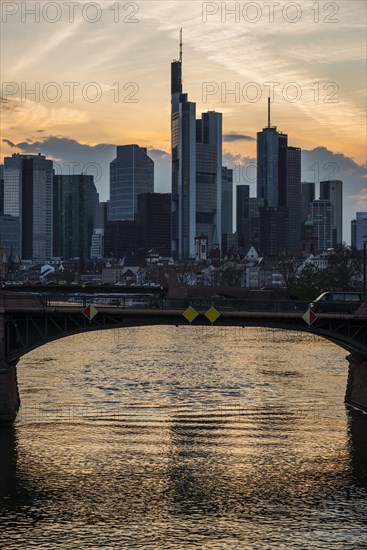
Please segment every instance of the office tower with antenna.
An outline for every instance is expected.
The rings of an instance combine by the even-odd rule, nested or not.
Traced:
[[[260,233],[261,251],[264,255],[273,257],[282,252],[297,253],[300,249],[301,241],[301,149],[288,146],[288,135],[277,131],[277,127],[271,125],[271,101],[268,97],[268,124],[262,131],[257,133],[257,197],[264,199],[264,206],[260,215]]]
[[[221,241],[222,227],[222,114],[211,111],[202,114],[201,119],[196,120],[196,103],[188,101],[188,94],[183,92],[182,79],[182,28],[180,34],[180,49],[179,60],[172,61],[171,68],[171,143],[172,163],[171,167],[172,185],[172,254],[175,260],[195,258],[195,237],[204,234],[208,237],[208,244],[211,248],[214,237],[218,234]]]

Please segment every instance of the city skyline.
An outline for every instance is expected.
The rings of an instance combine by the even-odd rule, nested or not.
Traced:
[[[279,18],[275,9],[273,24],[263,18],[255,24],[231,22],[229,14],[225,23],[215,15],[206,14],[207,22],[203,21],[203,11],[193,2],[175,12],[176,2],[160,2],[154,6],[149,2],[141,2],[136,24],[111,24],[112,12],[103,8],[100,22],[89,23],[76,10],[74,23],[70,23],[65,13],[55,25],[41,19],[37,27],[37,36],[30,16],[22,23],[21,14],[9,15],[4,26],[3,83],[19,83],[19,91],[7,87],[8,99],[3,104],[4,117],[1,150],[2,158],[15,152],[44,154],[58,163],[79,162],[77,173],[89,162],[99,166],[89,166],[102,200],[108,199],[108,164],[113,158],[115,146],[134,143],[147,148],[156,165],[156,192],[170,192],[170,165],[169,64],[178,54],[178,28],[184,26],[184,87],[195,100],[198,112],[214,110],[223,112],[223,165],[234,169],[235,184],[250,183],[253,197],[255,187],[254,170],[256,134],[266,124],[266,99],[270,88],[263,83],[277,81],[272,109],[272,119],[279,129],[287,132],[293,146],[302,148],[302,179],[306,181],[336,179],[345,181],[344,237],[350,243],[350,221],[357,211],[365,211],[367,202],[364,157],[364,121],[363,102],[364,40],[362,20],[365,12],[363,2],[348,2],[348,11],[339,5],[338,23],[315,22],[309,5],[296,25]],[[81,84],[96,81],[103,91],[102,99],[96,103],[85,101],[81,94]],[[323,91],[324,83],[336,82],[339,87],[337,103],[324,103],[325,96],[314,102],[316,90],[309,87],[320,82],[319,92],[331,94],[332,88]],[[302,89],[302,98],[296,102],[286,101],[280,91],[294,81]],[[45,102],[42,95],[48,82],[54,82],[61,88],[62,98],[56,102]],[[275,29],[280,29],[290,49],[285,52],[270,47]],[[21,28],[32,43],[26,63],[18,54],[24,38],[18,36]],[[22,81],[29,90],[34,82],[40,82],[40,98],[22,98]],[[301,44],[315,35],[317,39],[312,45],[307,41],[307,56],[313,60],[312,67],[302,61]],[[244,99],[243,90],[250,81],[261,87],[261,98],[256,102],[249,101],[256,88],[248,88]],[[68,88],[62,83],[77,81],[74,104],[67,101]],[[229,92],[237,82],[241,91],[240,102],[232,93],[222,98],[222,85]],[[118,79],[121,88],[119,101],[115,102],[116,90],[110,90]],[[136,94],[136,103],[122,101],[122,91],[124,96]],[[65,41],[76,47],[77,55],[72,59]],[[116,30],[123,28],[118,47],[114,41]],[[139,92],[132,87],[121,89],[129,82],[137,82]],[[352,90],[349,72],[352,65],[355,69]],[[277,51],[276,71],[270,61]],[[343,40],[334,41],[343,28]],[[236,58],[229,57],[235,46],[237,50]],[[296,37],[298,48],[293,52],[292,44]],[[133,34],[138,24],[143,33]],[[54,31],[51,39],[47,34],[50,26]],[[97,54],[95,43],[104,46]],[[188,24],[189,19],[201,25]],[[17,35],[17,44],[11,39]],[[204,103],[204,85],[207,98]]]

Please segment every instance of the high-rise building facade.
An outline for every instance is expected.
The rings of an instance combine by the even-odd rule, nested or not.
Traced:
[[[268,126],[261,131],[257,133],[257,197],[263,198],[266,207],[286,207],[286,173],[288,138],[287,135],[277,131],[276,127],[270,125],[270,100],[268,103]]]
[[[316,240],[317,238],[317,244],[318,252],[324,252],[331,248],[334,246],[333,223],[333,206],[329,200],[314,200],[311,205],[311,220],[313,223],[313,235]]]
[[[0,215],[4,214],[4,166],[2,165],[0,165]]]
[[[251,237],[250,236],[249,206],[250,185],[237,185],[236,190],[236,223],[238,238],[238,244],[240,248],[247,248],[250,244]]]
[[[204,234],[208,237],[208,245],[210,249],[215,234],[222,235],[222,114],[214,112],[203,113],[201,119],[196,120],[196,104],[188,101],[188,95],[182,92],[182,44],[181,42],[180,59],[171,63],[171,142],[172,164],[172,254],[175,259],[190,258],[195,258],[195,237]]]
[[[21,199],[22,177],[22,168],[24,155],[15,154],[10,157],[5,157],[4,162],[3,176],[4,180],[4,213],[13,216],[20,216],[21,212]]]
[[[162,256],[171,256],[171,194],[151,193],[147,194],[140,194],[138,197],[138,212],[137,216],[138,234],[138,245],[145,253],[152,248]]]
[[[311,217],[311,204],[315,199],[315,182],[301,182],[301,222],[303,223]]]
[[[257,197],[264,199],[264,211],[260,217],[260,248],[265,255],[275,256],[282,252],[298,253],[301,248],[301,152],[300,148],[288,146],[288,135],[278,132],[276,127],[270,125],[270,97],[268,103],[268,126],[257,134]],[[271,245],[267,238],[269,234],[267,223],[278,236],[278,241],[271,240]],[[278,222],[280,227],[274,228]],[[286,226],[288,231],[283,231]]]
[[[92,175],[78,174],[74,175],[60,175],[54,176],[53,195],[53,240],[54,256],[61,257],[66,259],[75,258],[86,259],[90,258],[91,244],[95,218],[97,195],[94,179]]]
[[[286,248],[287,252],[297,254],[301,248],[301,229],[302,225],[301,214],[301,149],[296,147],[288,146],[286,150],[286,206],[288,209],[288,232],[286,238]]]
[[[50,259],[53,254],[53,228],[52,224],[53,212],[52,208],[53,162],[40,154],[36,155],[23,155],[15,154],[10,157],[6,157],[4,161],[4,214],[20,217],[20,238],[21,258],[25,260],[44,261]]]
[[[261,231],[260,222],[260,214],[261,210],[264,206],[264,199],[256,197],[249,197],[249,209],[250,231],[250,241],[249,245],[254,247],[260,253],[260,229]]]
[[[260,223],[260,250],[263,255],[270,256],[274,256],[286,249],[287,244],[286,239],[287,233],[284,232],[284,225],[282,216],[288,219],[288,211],[286,208],[286,172],[288,137],[287,135],[277,131],[276,127],[270,125],[270,100],[268,100],[268,126],[261,131],[257,133],[257,197],[264,199],[264,206],[260,213],[259,219]]]
[[[222,203],[221,207],[222,215],[222,234],[229,234],[233,233],[233,170],[226,167],[222,167]]]
[[[150,193],[154,192],[154,163],[147,153],[147,149],[135,145],[128,145],[118,146],[116,157],[110,164],[110,190],[109,221],[127,220],[132,221],[136,220],[137,210],[137,198],[140,193]]]
[[[196,223],[195,236],[205,233],[208,237],[208,247],[211,248],[216,230],[219,240],[219,249],[221,246],[221,237],[223,232],[222,225],[222,210],[223,206],[222,201],[223,197],[222,190],[222,114],[211,111],[202,114],[201,120],[196,120]]]
[[[272,259],[285,250],[285,245],[289,233],[288,220],[288,209],[285,207],[267,207],[265,206],[259,209],[260,242],[259,247],[261,255]]]
[[[352,236],[351,241],[351,245],[359,250],[363,250],[365,241],[367,243],[367,212],[356,212],[356,219],[351,221],[351,234]]]
[[[99,202],[96,206],[95,218],[94,223],[95,228],[100,229],[104,229],[106,221],[107,221],[108,217],[107,206],[107,202]]]
[[[104,256],[107,258],[113,258],[121,260],[127,256],[137,256],[138,244],[137,221],[130,221],[126,220],[124,221],[107,221],[106,224],[104,234]]]
[[[20,243],[20,224],[19,217],[12,216],[8,215],[0,215],[0,246],[8,258],[12,253],[20,257],[21,256]]]
[[[100,259],[104,257],[104,229],[100,228],[95,228],[97,229],[93,229],[93,233],[91,243],[91,247],[90,258],[93,259]]]
[[[343,183],[339,180],[320,181],[320,200],[329,200],[333,207],[333,219],[332,223],[333,229],[333,246],[343,243]]]

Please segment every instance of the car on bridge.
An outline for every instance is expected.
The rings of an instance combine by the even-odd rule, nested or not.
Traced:
[[[362,303],[366,301],[366,295],[362,292],[324,292],[315,300],[309,304],[309,308],[316,313],[354,313],[360,307]]]

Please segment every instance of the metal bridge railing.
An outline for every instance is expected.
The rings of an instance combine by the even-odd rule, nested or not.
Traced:
[[[290,312],[305,312],[308,307],[308,302],[285,300],[247,300],[212,298],[190,299],[176,299],[154,296],[115,296],[80,294],[76,295],[58,294],[43,294],[38,297],[45,308],[66,307],[71,307],[82,308],[92,303],[96,308],[109,307],[123,309],[145,309],[184,310],[191,306],[196,310],[200,311],[214,307],[220,312],[228,311],[267,312],[283,313]]]

